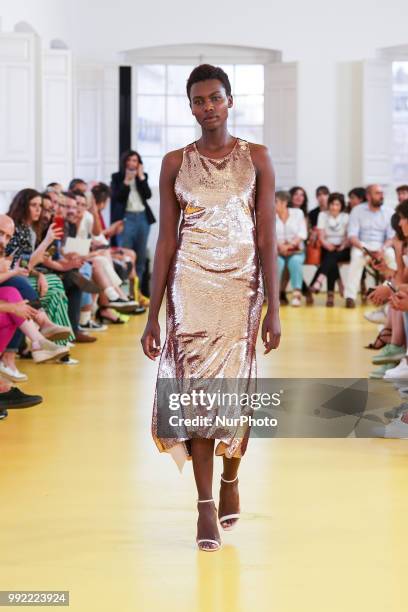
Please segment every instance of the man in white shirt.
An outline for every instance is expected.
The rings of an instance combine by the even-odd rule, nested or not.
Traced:
[[[375,184],[367,187],[367,202],[359,205],[352,209],[349,220],[348,231],[348,236],[352,245],[351,254],[351,259],[347,275],[345,288],[346,308],[354,308],[358,290],[364,266],[370,261],[370,256],[364,251],[364,247],[376,255],[383,256],[391,268],[395,263],[395,254],[391,246],[391,240],[395,233],[391,226],[391,218],[394,212],[392,208],[383,205],[384,197],[382,186]]]

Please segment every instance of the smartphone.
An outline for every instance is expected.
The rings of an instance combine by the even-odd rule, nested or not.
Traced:
[[[19,267],[27,269],[29,266],[29,262],[31,257],[31,253],[23,252],[20,257],[19,262]]]
[[[363,246],[362,250],[372,259],[375,264],[378,264],[382,261],[380,260],[374,256],[372,252],[367,249],[367,248]]]
[[[38,299],[34,299],[36,300],[31,300],[28,302],[31,307],[36,309],[37,310],[41,309],[42,307],[41,301]]]
[[[386,284],[392,291],[393,293],[397,293],[397,291],[395,287],[393,286],[391,282],[387,281]]]
[[[48,253],[50,257],[52,257],[56,254],[57,250],[57,248],[55,244],[51,244],[48,248],[46,252],[47,253]]]
[[[53,220],[53,224],[55,225],[57,230],[64,230],[64,217],[60,216],[61,215],[56,215]]]

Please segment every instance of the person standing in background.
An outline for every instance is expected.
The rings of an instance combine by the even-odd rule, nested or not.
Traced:
[[[111,222],[124,220],[124,229],[122,234],[116,237],[117,245],[132,249],[136,254],[136,273],[139,280],[139,288],[141,285],[146,264],[147,244],[151,225],[157,221],[147,201],[152,195],[148,182],[148,176],[144,171],[141,156],[135,151],[129,150],[121,155],[120,172],[112,174],[111,183]]]

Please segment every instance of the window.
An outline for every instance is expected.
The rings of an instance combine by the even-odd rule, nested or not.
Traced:
[[[201,131],[191,112],[186,95],[186,81],[194,66],[190,65],[179,65],[141,64],[136,67],[133,85],[135,92],[134,102],[137,120],[132,140],[133,145],[141,154],[152,185],[158,185],[162,157],[166,152],[182,147],[199,138]],[[234,102],[234,106],[230,113],[229,127],[232,134],[253,142],[263,143],[264,107],[264,66],[259,64],[232,64],[222,66],[230,78]]]
[[[408,61],[394,61],[393,64],[393,180],[396,185],[407,182],[408,172]]]

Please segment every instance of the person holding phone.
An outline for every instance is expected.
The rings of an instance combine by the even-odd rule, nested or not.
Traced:
[[[11,268],[15,267],[20,261],[23,253],[29,254],[29,275],[27,279],[30,284],[39,294],[41,303],[52,322],[70,330],[69,336],[56,342],[64,345],[76,339],[72,331],[68,314],[68,301],[62,281],[56,274],[39,272],[35,266],[43,261],[47,251],[54,241],[62,238],[64,232],[53,224],[49,226],[45,237],[38,245],[38,239],[34,228],[40,217],[42,208],[42,198],[40,193],[30,188],[22,190],[16,194],[12,201],[7,215],[12,218],[15,224],[15,231],[6,248],[6,256],[13,254]]]
[[[396,233],[391,226],[391,218],[394,212],[392,208],[384,205],[384,195],[382,187],[377,184],[368,186],[366,191],[367,201],[353,208],[349,216],[348,235],[351,245],[351,257],[345,284],[345,307],[354,308],[358,290],[364,267],[372,257],[378,258],[385,257],[389,263],[395,260],[395,255],[390,242]],[[370,256],[363,250],[368,249]]]
[[[144,169],[141,156],[136,151],[128,150],[122,154],[120,164],[120,171],[112,174],[111,185],[111,222],[124,221],[123,233],[116,237],[116,245],[132,249],[136,255],[136,273],[139,280],[139,286],[141,285],[146,264],[147,244],[151,225],[157,221],[147,201],[152,195],[148,180],[148,176]]]

